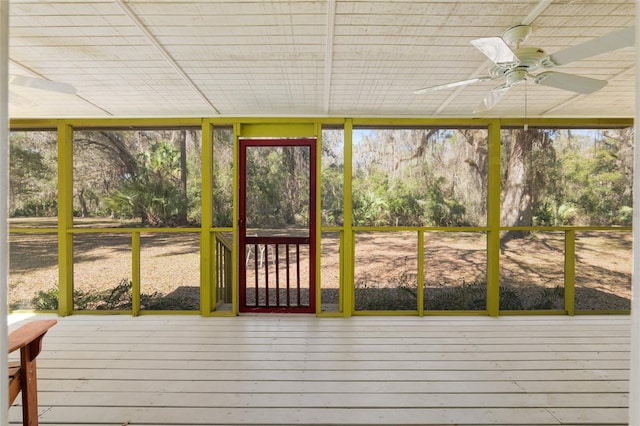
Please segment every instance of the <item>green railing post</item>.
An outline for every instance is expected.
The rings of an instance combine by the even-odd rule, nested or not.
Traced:
[[[57,125],[58,147],[58,261],[59,273],[58,312],[60,316],[66,316],[72,313],[74,304],[73,297],[73,235],[70,231],[73,227],[73,127],[62,119]]]
[[[141,267],[140,263],[141,255],[140,251],[141,247],[140,238],[140,232],[132,232],[132,274],[132,315],[137,317],[140,313],[141,307]]]
[[[565,230],[565,240],[564,273],[564,302],[566,314],[573,316],[575,313],[575,230]]]
[[[417,307],[419,316],[424,316],[424,277],[425,273],[424,268],[424,230],[420,230],[418,233],[418,247],[417,270]]]
[[[489,315],[495,317],[499,316],[500,274],[500,189],[500,134],[501,128],[499,120],[492,120],[488,126],[488,150],[487,223],[488,230],[487,239],[487,298],[486,302],[487,310]]]

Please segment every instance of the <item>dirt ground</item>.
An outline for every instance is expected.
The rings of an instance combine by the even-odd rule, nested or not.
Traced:
[[[629,309],[631,293],[631,231],[596,232],[576,232],[576,310]],[[198,309],[200,270],[198,233],[142,233],[141,238],[140,265],[141,293],[148,296],[180,299],[190,309]],[[360,233],[356,234],[355,265],[356,308],[362,296],[362,309],[366,309],[366,294],[383,289],[402,289],[400,293],[414,297],[417,278],[417,232]],[[486,281],[486,235],[482,233],[454,232],[426,232],[424,249],[425,307],[429,308],[428,299],[439,295],[442,291],[473,285],[482,287]],[[539,232],[527,238],[508,241],[501,250],[501,286],[527,300],[535,292],[564,287],[564,232]],[[114,289],[132,279],[131,235],[127,234],[101,233],[97,234],[75,234],[74,239],[74,288],[78,304],[84,303],[91,309],[90,295],[99,293],[114,298]],[[41,292],[55,294],[58,280],[57,251],[57,234],[17,234],[10,236],[9,300],[12,309],[32,309],[47,303]],[[338,232],[327,232],[322,234],[321,281],[324,303],[336,304],[340,275],[340,244]],[[243,261],[252,270],[255,259],[250,256]],[[306,264],[301,267],[301,275],[309,273]]]

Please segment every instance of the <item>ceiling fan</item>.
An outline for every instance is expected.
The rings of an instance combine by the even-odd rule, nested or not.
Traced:
[[[630,27],[610,33],[604,36],[569,47],[549,55],[542,49],[537,47],[521,47],[521,43],[525,41],[531,33],[531,27],[527,25],[518,25],[508,29],[501,37],[491,37],[472,40],[471,43],[492,61],[488,75],[420,89],[413,92],[419,94],[500,79],[504,79],[503,83],[493,88],[474,112],[482,112],[492,109],[504,94],[513,86],[529,80],[535,84],[553,87],[583,94],[593,93],[607,85],[607,81],[587,77],[547,70],[566,64],[633,45],[635,36],[635,27]]]

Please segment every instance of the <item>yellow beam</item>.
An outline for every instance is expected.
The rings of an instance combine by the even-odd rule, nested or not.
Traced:
[[[380,128],[391,127],[400,127],[404,128],[421,127],[437,127],[441,128],[450,127],[477,127],[482,128],[486,127],[491,120],[484,118],[406,118],[395,118],[391,117],[385,118],[371,118],[364,117],[360,118],[353,118],[353,128],[364,127],[376,127]]]
[[[627,118],[526,118],[504,118],[499,121],[502,128],[512,127],[522,127],[525,123],[530,127],[557,128],[576,128],[580,129],[589,128],[621,128],[633,126],[633,119]]]
[[[73,208],[72,204],[73,196],[73,128],[64,121],[60,121],[57,128],[58,138],[58,252],[59,283],[58,300],[58,312],[60,316],[66,316],[71,314],[73,309],[73,235],[69,232],[73,227]]]
[[[129,128],[133,127],[148,128],[171,128],[200,127],[202,122],[206,121],[215,126],[252,125],[292,125],[305,124],[313,126],[316,122],[330,126],[341,126],[347,118],[340,117],[266,117],[191,117],[177,118],[173,117],[157,118],[81,118],[60,120],[56,119],[11,119],[9,123],[11,130],[37,130],[56,129],[59,122],[63,121],[75,128]],[[485,127],[491,123],[497,121],[501,127],[520,127],[526,123],[532,127],[563,128],[616,128],[633,126],[633,119],[612,117],[588,118],[513,118],[492,119],[481,117],[465,118],[445,117],[431,118],[364,117],[351,119],[354,127]],[[257,136],[267,136],[263,134]]]
[[[240,125],[240,132],[239,136],[245,138],[283,137],[315,137],[316,133],[316,123],[312,121],[307,122],[297,123],[284,122],[272,123],[268,122],[260,123],[244,123]]]

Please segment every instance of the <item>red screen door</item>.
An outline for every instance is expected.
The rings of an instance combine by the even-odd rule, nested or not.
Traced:
[[[240,139],[240,181],[239,190],[240,208],[239,217],[240,239],[240,312],[272,312],[315,313],[315,213],[316,139]]]

